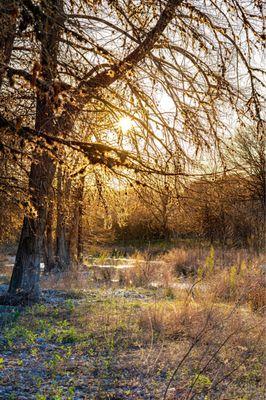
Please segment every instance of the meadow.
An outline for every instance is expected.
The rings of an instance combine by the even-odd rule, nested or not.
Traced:
[[[262,257],[243,250],[221,250],[213,248],[175,248],[159,253],[158,243],[151,252],[135,252],[127,260],[130,267],[125,268],[125,258],[110,258],[111,251],[95,249],[95,256],[87,260],[79,269],[58,274],[42,276],[43,295],[40,303],[30,307],[10,307],[1,313],[1,374],[0,399],[36,399],[40,400],[83,399],[218,399],[252,400],[264,398],[264,383],[263,366],[264,340],[265,274]]]

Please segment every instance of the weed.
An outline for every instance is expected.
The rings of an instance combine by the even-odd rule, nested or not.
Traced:
[[[215,257],[215,251],[213,246],[211,246],[209,254],[206,259],[205,262],[206,273],[208,277],[209,276],[212,275],[214,271]]]
[[[35,397],[36,395],[36,400],[46,400],[47,398],[47,396],[43,394],[37,393],[36,393]]]
[[[67,299],[65,303],[65,306],[68,311],[73,312],[75,308],[75,303],[74,305],[73,299]]]
[[[20,339],[28,344],[30,344],[34,343],[37,336],[34,332],[28,329],[24,326],[18,323],[11,325],[4,330],[4,337],[7,341],[7,342],[10,347],[18,340],[16,339]]]
[[[233,265],[230,269],[229,274],[229,281],[230,289],[233,293],[234,292],[236,285],[237,274],[237,270],[236,266]]]
[[[57,353],[54,353],[50,360],[45,363],[46,368],[49,372],[52,378],[53,378],[58,374],[60,373],[60,369],[59,366],[62,362],[64,359],[61,354]]]
[[[191,383],[191,387],[193,387],[197,390],[199,391],[203,391],[209,388],[212,384],[212,383],[211,379],[207,376],[203,374],[196,374],[194,378],[192,379]]]
[[[265,290],[266,286],[265,277],[262,271],[254,265],[247,268],[241,267],[240,272],[235,264],[228,269],[217,271],[215,275],[209,278],[209,292],[212,292],[213,298],[220,301],[229,301],[233,302],[237,301],[241,304],[249,304],[253,311],[263,311],[266,303],[266,292]]]
[[[175,291],[172,289],[174,288],[168,287],[165,290],[165,298],[169,300],[174,300],[176,297]]]

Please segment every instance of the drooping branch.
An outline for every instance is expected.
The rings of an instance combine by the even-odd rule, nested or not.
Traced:
[[[150,165],[140,158],[136,156],[131,152],[109,145],[105,143],[89,142],[78,140],[65,139],[61,137],[54,136],[31,128],[22,126],[18,130],[15,125],[0,115],[0,129],[7,129],[12,132],[25,139],[34,143],[40,147],[50,152],[53,157],[58,158],[56,147],[52,146],[62,145],[79,152],[83,153],[85,157],[89,160],[90,164],[97,164],[105,166],[111,170],[116,167],[122,167],[130,169],[136,172],[146,173],[169,176],[174,176],[178,175],[183,176],[210,176],[225,173],[223,171],[212,173],[196,174],[198,173],[190,174],[182,171],[176,172],[170,172],[159,169],[155,165]],[[234,170],[232,169],[227,169],[227,172]],[[80,171],[80,174],[84,168],[83,166]]]

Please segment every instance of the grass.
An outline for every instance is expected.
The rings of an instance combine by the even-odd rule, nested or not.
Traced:
[[[97,399],[171,399],[193,400],[211,399],[250,400],[264,398],[263,364],[263,312],[265,304],[265,283],[263,271],[259,268],[260,258],[251,262],[244,259],[222,268],[215,250],[207,250],[199,262],[203,267],[199,277],[197,269],[189,268],[189,279],[193,287],[175,287],[174,283],[178,282],[176,265],[189,265],[188,259],[195,260],[195,255],[175,250],[163,256],[163,264],[149,263],[148,254],[136,255],[136,268],[122,285],[129,285],[121,289],[113,288],[105,283],[101,286],[90,283],[78,290],[73,291],[73,275],[69,287],[65,276],[64,284],[69,290],[60,304],[39,304],[20,313],[15,320],[6,325],[3,332],[4,342],[1,349],[0,376],[2,386],[13,387],[9,394],[17,399],[21,393],[29,399],[54,400],[82,398]],[[149,283],[158,278],[163,280],[162,288],[149,289]],[[119,296],[124,291],[127,296]],[[63,287],[60,280],[58,286]],[[167,278],[162,279],[164,273]]]
[[[62,391],[71,390],[76,393],[76,387],[67,383],[70,376],[72,383],[77,377],[83,382],[93,377],[93,382],[87,390],[93,390],[95,397],[108,390],[117,396],[132,392],[132,397],[136,388],[133,384],[131,376],[132,370],[140,388],[145,384],[144,399],[150,393],[155,398],[161,398],[167,382],[172,381],[166,398],[171,398],[171,393],[179,393],[183,396],[210,394],[212,398],[219,398],[221,393],[235,399],[247,392],[250,400],[262,393],[262,370],[261,331],[262,317],[245,308],[219,304],[207,307],[203,302],[185,302],[181,299],[168,300],[162,296],[155,300],[151,295],[149,301],[137,300],[124,300],[106,297],[102,300],[88,299],[71,311],[67,304],[59,308],[38,306],[23,314],[13,326],[6,328],[4,335],[8,342],[8,347],[16,351],[18,367],[21,350],[27,351],[43,373],[44,380],[32,389],[47,400],[54,391],[53,382],[47,386],[47,382],[62,381]],[[47,350],[40,348],[40,337],[47,346]],[[184,360],[174,375],[175,369],[180,360]],[[48,351],[49,345],[54,349],[51,355]],[[187,357],[183,357],[191,346],[191,351]],[[16,370],[13,364],[11,376]]]

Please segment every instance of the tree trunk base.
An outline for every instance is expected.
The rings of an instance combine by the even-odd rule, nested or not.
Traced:
[[[14,294],[6,292],[6,293],[0,296],[0,305],[16,306],[20,305],[21,306],[29,306],[37,303],[40,301],[39,297],[35,297],[30,293],[20,293]]]

